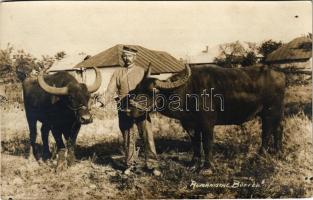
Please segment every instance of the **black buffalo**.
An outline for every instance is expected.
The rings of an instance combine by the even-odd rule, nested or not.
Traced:
[[[228,69],[213,65],[207,67],[191,68],[186,65],[186,72],[182,72],[169,78],[168,80],[162,81],[151,77],[147,75],[133,92],[133,99],[130,101],[131,115],[139,115],[153,109],[166,116],[180,120],[183,127],[191,136],[194,153],[193,158],[191,163],[194,169],[200,169],[201,163],[201,145],[205,155],[205,161],[202,169],[210,171],[213,166],[212,161],[213,130],[215,125],[238,125],[250,120],[259,115],[262,121],[262,139],[261,152],[266,152],[269,148],[269,141],[270,137],[274,136],[274,148],[276,153],[282,150],[282,129],[281,122],[283,114],[283,104],[285,89],[285,74],[272,70],[265,66],[261,67],[252,67]]]
[[[25,111],[30,132],[30,142],[33,153],[36,159],[39,159],[38,148],[36,144],[36,138],[37,134],[36,127],[37,121],[42,123],[41,131],[43,144],[43,159],[48,159],[51,155],[49,150],[48,137],[50,129],[56,141],[60,159],[64,159],[65,146],[63,142],[62,133],[67,141],[68,155],[68,163],[71,165],[75,158],[74,151],[77,135],[82,124],[87,124],[92,122],[92,117],[90,113],[90,94],[98,89],[101,84],[101,74],[97,68],[94,68],[96,72],[96,81],[90,86],[80,83],[71,75],[67,72],[59,72],[49,75],[44,75],[43,72],[39,74],[38,79],[34,78],[26,78],[23,82],[23,90]]]

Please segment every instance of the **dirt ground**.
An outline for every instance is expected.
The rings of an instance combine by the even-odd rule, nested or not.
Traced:
[[[193,154],[188,136],[176,121],[156,114],[152,115],[153,125],[162,173],[162,177],[154,177],[141,168],[143,164],[143,156],[141,151],[140,155],[139,166],[135,173],[130,176],[123,175],[121,164],[122,157],[121,146],[122,137],[118,129],[117,119],[113,112],[109,114],[99,110],[93,111],[97,117],[93,123],[82,127],[78,137],[76,156],[78,160],[74,165],[62,171],[55,172],[56,160],[55,144],[50,135],[50,146],[55,158],[48,163],[38,162],[29,158],[29,136],[24,112],[20,109],[10,108],[2,109],[1,116],[1,199],[70,199],[110,199],[165,198],[270,198],[313,197],[313,147],[311,111],[312,99],[311,85],[289,88],[286,95],[286,114],[283,122],[284,130],[283,146],[284,151],[281,157],[273,155],[261,156],[257,154],[261,141],[260,119],[256,119],[246,123],[242,126],[217,126],[215,130],[214,158],[215,170],[213,175],[206,176],[188,171],[187,164]],[[41,143],[40,133],[37,139],[37,143]]]

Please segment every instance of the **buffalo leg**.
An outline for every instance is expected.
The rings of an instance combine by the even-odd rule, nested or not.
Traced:
[[[36,144],[37,132],[36,126],[37,120],[29,119],[28,117],[28,122],[30,134],[30,143],[31,147],[30,154],[33,154],[33,155],[34,156],[36,160],[39,160],[39,156],[38,147]],[[31,156],[32,156],[32,155],[29,155]]]
[[[203,148],[204,152],[205,160],[203,168],[205,174],[208,173],[212,173],[212,171],[210,170],[214,169],[213,160],[213,138],[214,125],[206,124],[205,123],[202,127],[202,140]]]
[[[280,127],[281,115],[281,109],[277,109],[276,107],[272,106],[268,107],[263,110],[261,118],[262,118],[262,144],[261,146],[260,153],[266,153],[269,149],[269,141],[272,136],[274,136],[274,140],[277,142],[274,141],[274,145],[280,148],[281,142],[282,128]]]
[[[191,161],[190,162],[190,167],[189,165],[190,170],[195,171],[199,169],[201,165],[201,133],[198,129],[196,130],[189,130],[188,132],[190,136],[193,149],[193,157]]]
[[[275,152],[277,153],[281,153],[282,149],[282,141],[283,127],[279,121],[277,127],[274,131],[274,144]]]
[[[62,137],[62,132],[59,128],[53,127],[52,129],[52,133],[56,143],[57,147],[57,151],[59,151],[63,149],[65,149],[65,147]]]
[[[273,125],[273,129],[272,133],[274,137],[274,147],[275,153],[276,153],[280,154],[282,151],[282,143],[283,127],[281,123],[283,115],[282,112],[278,112],[278,113],[275,117],[274,115]]]
[[[192,145],[193,152],[193,156],[189,164],[189,168],[191,171],[195,171],[199,169],[201,165],[201,132],[199,128],[195,128],[194,129],[193,124],[189,124],[189,121],[181,121],[181,124],[183,127],[187,132],[190,138]]]
[[[61,149],[58,151],[58,158],[57,162],[56,171],[61,171],[67,167],[67,165],[65,161],[66,161],[65,158],[65,148]]]
[[[57,147],[58,157],[56,169],[56,171],[60,171],[64,169],[66,167],[65,156],[65,146],[62,137],[62,132],[60,128],[53,127],[52,130],[53,137],[55,138],[56,143]]]
[[[271,118],[265,116],[263,117],[262,118],[262,141],[260,150],[260,154],[263,154],[267,152],[269,148],[269,141],[271,136],[272,128],[271,122]]]
[[[81,126],[79,123],[75,123],[71,128],[69,131],[70,134],[67,140],[67,145],[68,151],[67,158],[68,164],[69,166],[73,165],[76,159],[75,157],[75,153],[76,141],[78,134],[79,131]]]
[[[49,135],[50,127],[49,125],[43,124],[41,128],[41,133],[43,145],[43,160],[46,160],[51,158],[51,153],[49,149],[49,141],[48,139]]]

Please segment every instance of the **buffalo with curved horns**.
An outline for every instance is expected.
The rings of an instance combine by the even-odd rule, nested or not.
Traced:
[[[130,106],[131,114],[135,115],[139,115],[152,110],[155,110],[168,117],[178,119],[191,137],[194,153],[191,165],[193,169],[203,170],[211,173],[213,168],[212,160],[213,138],[214,125],[238,125],[250,120],[257,116],[261,116],[262,126],[262,137],[261,152],[266,152],[269,148],[269,141],[270,137],[274,136],[274,149],[278,152],[282,150],[282,129],[281,122],[283,114],[283,104],[285,89],[285,75],[281,73],[268,68],[267,66],[259,67],[233,68],[224,68],[214,65],[206,67],[199,67],[191,68],[186,64],[186,70],[173,76],[166,80],[160,80],[150,77],[149,72],[138,86],[133,92],[133,99],[130,100]],[[205,157],[204,165],[201,168],[201,148],[202,146]]]
[[[95,82],[91,86],[86,86],[86,84],[80,83],[71,75],[67,72],[59,72],[49,75],[44,75],[43,71],[39,75],[37,79],[33,78],[28,78],[23,81],[23,87],[24,103],[30,134],[30,142],[33,153],[36,159],[39,159],[38,148],[35,143],[37,134],[36,128],[37,120],[42,123],[41,131],[43,144],[43,159],[48,159],[51,155],[49,148],[48,139],[49,131],[51,130],[56,142],[59,154],[59,160],[64,159],[65,146],[62,139],[62,133],[67,141],[68,154],[68,164],[72,164],[75,159],[74,151],[77,135],[82,124],[87,124],[92,122],[92,117],[90,113],[90,94],[98,90],[101,85],[102,80],[100,71],[95,67],[96,76]]]

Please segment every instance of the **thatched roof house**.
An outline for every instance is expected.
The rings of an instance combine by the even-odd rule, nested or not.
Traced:
[[[312,38],[310,34],[309,36],[305,36],[296,38],[291,41],[288,43],[282,46],[270,54],[268,56],[266,59],[266,63],[271,64],[278,64],[282,66],[282,67],[287,66],[293,66],[301,68],[311,68],[312,60]]]

